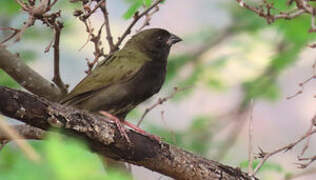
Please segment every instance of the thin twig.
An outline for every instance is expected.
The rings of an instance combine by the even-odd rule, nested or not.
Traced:
[[[316,155],[315,155],[311,157],[300,158],[299,161],[309,161],[306,163],[295,163],[299,165],[299,168],[306,168],[316,160]]]
[[[98,2],[93,9],[88,11],[87,14],[83,15],[83,18],[87,19],[88,18],[94,13],[95,13],[96,10],[101,7],[101,6],[104,2],[104,0],[102,0]]]
[[[180,91],[182,91],[186,89],[186,88],[179,89],[178,87],[174,87],[174,89],[173,93],[168,96],[167,96],[163,98],[158,98],[158,101],[154,104],[147,108],[145,110],[137,124],[138,128],[142,122],[147,114],[152,110],[159,105],[160,105],[172,98]]]
[[[314,8],[313,7],[313,12],[311,18],[311,27],[309,31],[310,32],[316,32],[315,18],[316,14],[316,9]]]
[[[253,116],[254,104],[253,100],[251,100],[250,104],[250,109],[249,114],[250,114],[249,118],[248,135],[248,166],[248,172],[249,176],[252,176],[253,172],[253,141],[254,123]]]
[[[14,32],[6,38],[0,42],[0,45],[4,45],[3,44],[11,39],[17,35],[20,31],[20,29],[17,29],[9,27],[7,28],[0,28],[1,31],[7,30],[11,30]]]
[[[84,24],[86,28],[86,32],[88,33],[88,37],[86,41],[79,49],[80,52],[87,44],[88,44],[91,39],[91,34],[93,34],[93,30],[95,29],[91,28],[90,29],[90,25],[91,23],[89,19],[81,19]]]
[[[17,42],[21,40],[22,36],[26,30],[28,28],[33,25],[34,25],[34,24],[36,20],[37,19],[33,16],[29,16],[28,20],[25,22],[23,26],[20,30],[16,35],[15,43],[16,42]]]
[[[277,149],[273,151],[268,153],[263,151],[261,148],[260,151],[258,155],[259,158],[262,158],[258,165],[256,167],[253,175],[255,175],[263,165],[265,162],[267,160],[272,156],[283,151],[288,151],[298,144],[299,143],[307,138],[316,132],[316,130],[311,131],[308,129],[306,133],[295,141],[294,142]],[[315,118],[314,116],[313,119]]]
[[[108,13],[106,6],[107,6],[106,1],[106,0],[100,2],[103,2],[100,7],[100,8],[102,12],[104,17],[104,21],[106,33],[106,37],[109,47],[110,51],[109,49],[109,54],[112,54],[115,50],[113,49],[115,49],[113,41],[113,38],[111,32],[109,20]]]
[[[29,3],[29,4],[22,2],[19,0],[15,0],[21,7],[23,10],[29,14],[27,21],[25,22],[23,26],[15,36],[16,37],[15,42],[19,41],[22,37],[23,34],[26,30],[27,29],[33,25],[37,19],[44,21],[45,14],[48,12],[57,1],[58,0],[53,0],[55,1],[51,4],[50,5],[50,0],[45,0],[39,1],[41,2],[37,4]],[[50,16],[54,16],[55,15],[54,13],[50,15]],[[49,17],[49,15],[45,17],[47,18]]]
[[[68,86],[63,83],[60,76],[60,68],[59,70],[60,64],[60,53],[59,49],[60,37],[61,29],[63,28],[63,24],[58,21],[56,23],[55,21],[54,28],[55,33],[54,40],[54,46],[53,44],[54,52],[54,76],[52,81],[59,87],[64,94],[66,94]]]
[[[304,88],[306,84],[307,84],[314,79],[316,79],[316,59],[313,65],[312,64],[313,73],[312,75],[302,82],[299,83],[299,85],[300,89],[293,95],[286,97],[286,99],[291,99],[303,93],[304,92]]]
[[[311,137],[310,135],[307,139],[305,144],[301,152],[298,156],[298,159],[300,159],[305,153],[309,146],[310,141]],[[316,124],[316,116],[314,116],[311,121],[310,127],[309,128],[306,134],[308,134],[312,132],[313,130],[313,128]]]
[[[154,8],[160,3],[164,0],[158,0],[155,2],[148,8],[140,14],[136,13],[134,16],[133,21],[131,23],[122,35],[123,36],[119,37],[118,41],[115,45],[114,47],[114,51],[118,50],[120,45],[121,45],[122,41],[126,38],[127,35],[131,33],[131,30],[138,20],[142,18],[144,16],[150,11]]]
[[[79,50],[80,50],[85,47],[87,43],[91,41],[94,45],[94,48],[95,50],[93,54],[94,55],[94,59],[91,63],[86,57],[88,68],[88,69],[89,70],[85,71],[88,75],[91,72],[94,66],[98,61],[100,57],[105,56],[103,49],[101,46],[102,42],[101,41],[101,36],[102,30],[105,24],[102,24],[98,31],[98,34],[96,35],[93,33],[94,29],[91,24],[90,20],[80,17],[80,19],[84,24],[86,28],[86,32],[88,33],[88,38],[86,42]]]
[[[139,32],[144,28],[149,25],[150,25],[150,22],[153,15],[159,11],[159,6],[156,6],[153,10],[153,11],[149,13],[149,12],[145,15],[145,19],[143,23],[139,29],[135,31],[138,32]]]
[[[163,123],[165,127],[165,128],[169,130],[172,138],[173,143],[176,144],[176,137],[174,131],[172,129],[168,128],[168,126],[165,120],[164,115],[164,111],[161,111],[161,120]]]
[[[20,137],[20,135],[6,123],[0,115],[0,127],[1,131],[2,131],[7,134],[7,135],[10,139],[11,140],[22,139],[20,140],[15,141],[19,148],[25,153],[26,157],[35,162],[39,162],[40,161],[40,157],[38,153],[27,143],[23,140],[22,141],[23,137]]]

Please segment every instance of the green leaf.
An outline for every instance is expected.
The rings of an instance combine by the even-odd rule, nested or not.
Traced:
[[[189,61],[193,59],[187,56],[183,55],[181,56],[173,56],[168,59],[167,72],[165,85],[175,78],[177,73],[178,73],[178,69],[179,70]]]
[[[99,179],[120,179],[124,180],[131,179],[123,173],[120,174],[112,170],[108,172],[106,177],[102,169],[102,165],[96,154],[90,152],[85,144],[77,140],[69,138],[62,138],[62,136],[54,134],[54,135],[49,136],[48,140],[46,144],[45,149],[47,159],[55,173],[58,179],[71,180],[78,180],[92,179],[96,180]]]
[[[20,85],[7,74],[7,73],[0,69],[0,85],[12,88],[18,88],[19,86]]]
[[[153,0],[143,0],[143,4],[147,7],[149,7],[151,5],[152,1]]]
[[[4,14],[12,16],[13,15],[19,12],[20,8],[18,4],[14,1],[10,0],[0,0],[0,12],[1,12],[0,14]]]
[[[206,130],[204,129],[207,128],[207,130],[210,122],[210,117],[206,116],[199,116],[195,118],[194,118],[192,122],[190,127],[190,131],[194,131],[198,132],[202,130]]]
[[[140,0],[137,1],[130,6],[128,10],[124,13],[123,18],[128,19],[130,19],[139,9],[143,4],[144,3]]]
[[[4,147],[0,152],[0,179],[11,180],[21,179],[26,180],[42,179],[53,180],[84,180],[88,179],[97,180],[131,180],[131,177],[117,170],[111,169],[104,173],[103,168],[99,159],[95,154],[90,152],[86,145],[79,141],[74,139],[67,138],[56,133],[52,133],[48,135],[48,140],[32,143],[32,145],[37,152],[41,157],[41,161],[38,163],[30,162],[18,148],[10,144]]]
[[[155,134],[163,138],[164,140],[165,141],[171,144],[173,144],[180,145],[182,141],[181,139],[183,134],[181,132],[177,132],[169,130],[163,127],[161,127],[151,124],[146,123],[146,120],[144,123],[146,127],[150,133]]]

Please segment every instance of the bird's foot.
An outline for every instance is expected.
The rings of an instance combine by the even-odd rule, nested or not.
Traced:
[[[131,128],[135,131],[145,136],[150,137],[150,138],[159,142],[161,142],[161,138],[158,136],[156,136],[147,132],[144,130],[127,121],[123,121],[122,123],[123,123],[127,126]]]
[[[124,139],[126,139],[128,143],[132,143],[131,142],[126,132],[126,130],[122,125],[122,120],[121,122],[118,118],[111,114],[107,112],[103,111],[99,111],[99,113],[107,117],[115,123],[122,136],[126,138]]]

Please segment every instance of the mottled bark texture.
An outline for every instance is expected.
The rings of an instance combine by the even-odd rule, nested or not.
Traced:
[[[121,136],[115,125],[107,121],[102,116],[91,114],[87,112],[70,107],[66,107],[56,103],[51,102],[45,99],[20,91],[0,86],[0,112],[4,115],[21,121],[32,126],[45,130],[52,128],[57,128],[62,129],[64,133],[85,139],[92,151],[96,152],[104,156],[138,165],[166,175],[176,179],[227,179],[256,179],[250,177],[239,169],[226,166],[214,161],[203,158],[164,142],[160,143],[147,137],[143,136],[132,131],[128,131],[128,135],[132,143],[130,144]]]

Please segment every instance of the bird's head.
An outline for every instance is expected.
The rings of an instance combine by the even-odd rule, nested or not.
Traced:
[[[140,32],[133,36],[126,44],[124,48],[136,48],[147,55],[154,59],[166,59],[169,53],[170,49],[171,46],[180,41],[182,41],[182,39],[175,35],[163,29],[155,28],[151,29],[148,29]]]

